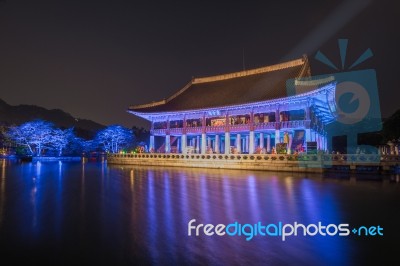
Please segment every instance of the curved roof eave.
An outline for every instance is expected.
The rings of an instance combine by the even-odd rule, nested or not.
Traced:
[[[133,111],[128,109],[127,112],[143,118],[147,120],[152,121],[156,117],[176,116],[181,115],[190,114],[203,113],[211,111],[228,111],[234,109],[242,109],[251,108],[256,106],[275,105],[283,105],[293,103],[293,102],[308,101],[314,97],[328,91],[336,90],[336,82],[333,82],[315,90],[303,93],[297,95],[289,96],[288,97],[256,102],[239,104],[240,105],[232,105],[216,107],[179,111],[153,112],[141,112]]]

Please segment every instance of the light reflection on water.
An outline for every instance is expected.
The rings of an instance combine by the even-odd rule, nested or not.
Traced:
[[[398,184],[374,182],[358,182],[295,174],[248,171],[143,167],[109,166],[105,163],[80,163],[44,162],[20,164],[2,160],[0,186],[0,254],[18,260],[20,251],[29,255],[30,260],[97,263],[128,264],[136,262],[147,264],[221,264],[303,264],[318,265],[323,264],[342,265],[351,264],[363,257],[370,255],[370,250],[382,249],[379,257],[389,250],[383,249],[381,240],[368,239],[361,242],[353,237],[292,237],[283,242],[277,237],[256,237],[246,242],[245,237],[187,236],[187,224],[193,218],[199,223],[226,224],[237,221],[241,223],[295,223],[350,223],[383,224],[388,229],[399,222],[399,216],[381,206],[400,200]],[[374,195],[374,200],[372,204],[370,195]]]
[[[0,184],[0,228],[2,223],[4,215],[3,213],[6,200],[5,190],[6,182],[6,165],[7,161],[5,159],[1,159],[0,162],[1,169]]]

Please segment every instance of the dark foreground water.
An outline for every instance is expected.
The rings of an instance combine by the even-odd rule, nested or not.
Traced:
[[[362,181],[351,179],[327,178],[319,175],[223,170],[107,166],[103,163],[20,163],[1,160],[0,166],[0,265],[13,265],[4,261],[21,262],[32,265],[122,265],[129,264],[202,265],[361,265],[366,263],[399,261],[400,239],[400,183],[385,181]],[[228,224],[237,221],[241,223],[302,223],[307,225],[311,223],[335,224],[348,223],[351,229],[356,226],[382,226],[384,236],[329,236],[305,236],[289,237],[284,242],[280,237],[256,236],[248,242],[244,236],[188,236],[188,222],[195,218],[197,223]]]

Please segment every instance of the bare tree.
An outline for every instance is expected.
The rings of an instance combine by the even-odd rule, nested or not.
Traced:
[[[19,126],[12,126],[7,133],[8,137],[13,140],[19,145],[27,147],[31,155],[35,155],[39,156],[42,155],[43,149],[51,146],[53,135],[53,124],[42,120],[34,120],[36,121],[27,122]]]
[[[118,153],[122,149],[127,147],[132,143],[134,139],[132,130],[126,128],[119,125],[112,125],[101,131],[96,134],[95,142],[102,146],[103,150],[107,152]]]
[[[52,133],[51,144],[58,152],[58,156],[61,156],[63,151],[67,146],[67,145],[73,141],[74,141],[75,137],[73,130],[73,128],[71,128],[63,130],[56,128],[58,129],[53,129]]]

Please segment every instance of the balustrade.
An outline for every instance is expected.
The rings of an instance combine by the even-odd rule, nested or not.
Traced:
[[[328,161],[367,162],[400,162],[400,155],[385,155],[383,156],[375,154],[323,154],[322,156],[314,154],[300,154],[296,155],[292,154],[233,154],[226,155],[222,154],[212,154],[211,156],[207,154],[201,154],[186,156],[182,154],[148,153],[127,153],[125,154],[108,154],[107,156],[111,158],[130,158],[163,159],[204,159],[206,155],[208,159],[221,160],[223,159],[228,160],[248,160],[281,161],[317,161],[321,160],[326,162]]]
[[[257,130],[269,129],[268,130],[277,128],[278,125],[280,129],[291,128],[307,128],[311,125],[309,120],[294,120],[292,121],[272,122],[262,123],[258,123],[253,126]],[[237,124],[235,125],[229,125],[229,131],[234,132],[241,132],[250,130],[250,124]],[[213,133],[220,133],[225,132],[226,125],[222,125],[220,126],[206,126],[206,132]],[[202,127],[186,127],[186,133],[202,133]],[[169,128],[170,134],[183,134],[183,128]],[[152,132],[155,135],[165,135],[168,129],[153,129]]]

